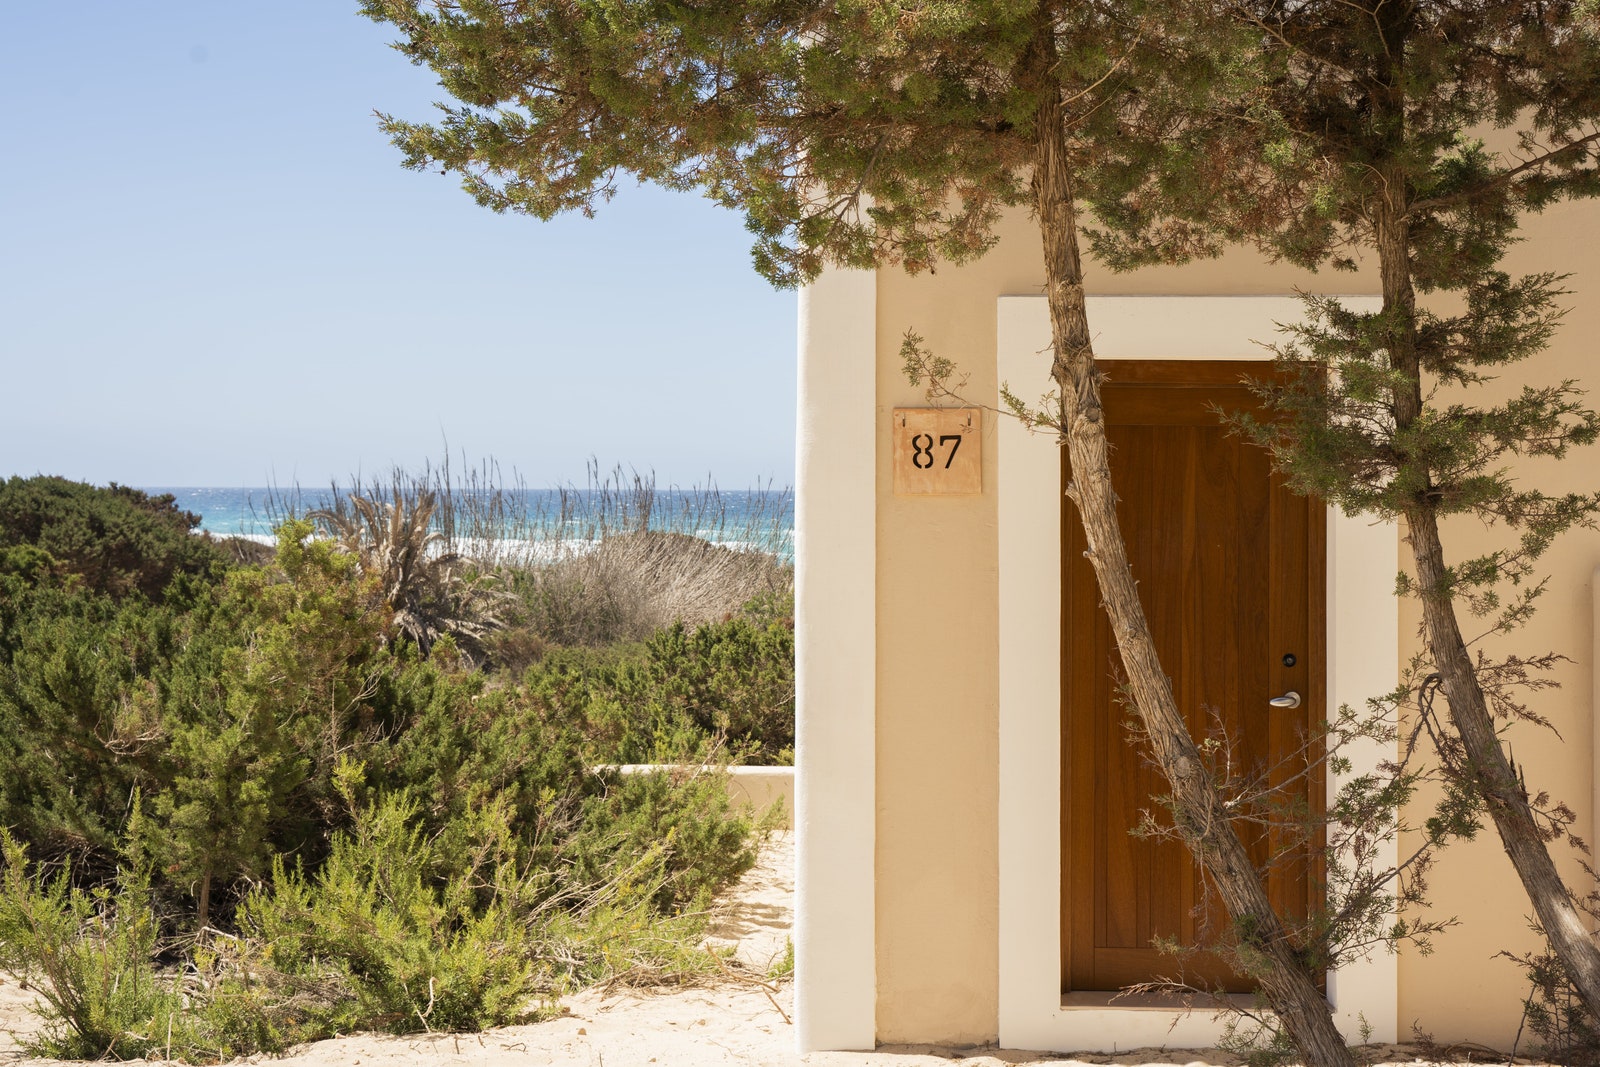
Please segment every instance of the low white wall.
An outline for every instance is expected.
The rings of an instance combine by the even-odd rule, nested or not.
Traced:
[[[776,801],[782,801],[781,829],[792,829],[794,812],[794,768],[790,766],[731,766],[726,768],[728,793],[734,804],[751,808],[758,815],[764,812]],[[696,770],[715,771],[723,768],[691,768],[678,765],[645,765],[618,765],[595,768],[599,770],[614,770],[623,774],[636,774]]]

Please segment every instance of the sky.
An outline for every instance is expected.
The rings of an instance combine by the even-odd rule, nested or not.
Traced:
[[[575,215],[546,223],[479,208],[451,176],[402,170],[372,111],[425,120],[444,96],[433,76],[388,47],[393,31],[358,16],[349,0],[86,2],[8,5],[0,46],[0,476],[39,473],[140,486],[306,486],[451,457],[473,464],[491,458],[535,487],[582,480],[588,460],[655,472],[660,484],[788,485],[793,481],[796,298],[755,275],[741,218],[694,196],[629,184],[591,221]]]

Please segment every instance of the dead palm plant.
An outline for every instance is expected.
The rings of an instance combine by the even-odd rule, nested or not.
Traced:
[[[397,478],[391,487],[392,501],[380,500],[376,485],[370,496],[354,492],[335,496],[331,507],[314,510],[308,514],[330,538],[355,557],[360,574],[376,577],[382,594],[393,612],[396,629],[426,655],[441,636],[449,633],[469,658],[481,658],[483,638],[504,624],[499,611],[508,598],[494,574],[480,569],[449,548],[444,535],[433,528],[439,500],[434,490],[414,485],[408,488]]]

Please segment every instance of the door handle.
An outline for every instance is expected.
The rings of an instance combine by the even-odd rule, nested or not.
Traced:
[[[1290,709],[1298,708],[1302,702],[1300,694],[1296,691],[1290,690],[1284,694],[1270,699],[1269,703],[1273,708]]]

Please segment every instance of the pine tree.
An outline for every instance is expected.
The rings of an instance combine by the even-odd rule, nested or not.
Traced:
[[[676,189],[697,189],[746,216],[758,271],[779,284],[804,283],[829,263],[857,267],[897,265],[913,271],[987,252],[1001,209],[1026,205],[1039,220],[1054,348],[1050,371],[1074,476],[1070,492],[1087,531],[1094,566],[1152,756],[1170,783],[1180,836],[1210,875],[1238,929],[1250,932],[1254,976],[1309,1064],[1352,1063],[1318,985],[1318,968],[1296,943],[1273,910],[1160,666],[1117,525],[1084,290],[1077,200],[1097,193],[1098,165],[1109,144],[1129,135],[1121,119],[1139,87],[1205,94],[1214,75],[1207,19],[1150,4],[1006,0],[971,2],[718,0],[666,5],[599,0],[544,2],[365,0],[363,13],[400,28],[399,50],[433,69],[456,102],[434,126],[382,118],[410,168],[455,171],[480,204],[546,218],[566,210],[594,211],[623,172]],[[1193,249],[1166,247],[1173,258],[1207,248],[1202,230]]]
[[[1548,273],[1513,278],[1499,267],[1521,217],[1563,198],[1600,194],[1600,23],[1592,0],[1489,0],[1464,6],[1444,0],[1230,0],[1222,9],[1253,39],[1256,89],[1242,99],[1185,114],[1182,154],[1203,153],[1226,180],[1171,184],[1151,155],[1128,152],[1096,207],[1109,226],[1098,247],[1122,267],[1161,257],[1148,235],[1179,229],[1254,240],[1273,255],[1307,267],[1352,268],[1359,257],[1377,261],[1383,310],[1366,316],[1313,300],[1313,321],[1281,351],[1289,376],[1269,394],[1284,421],[1252,428],[1298,487],[1345,508],[1403,519],[1416,576],[1401,585],[1421,601],[1427,647],[1452,727],[1437,726],[1438,753],[1457,786],[1478,799],[1495,826],[1546,934],[1591,1012],[1600,1015],[1600,953],[1549,853],[1548,841],[1563,834],[1571,813],[1528,793],[1502,742],[1495,717],[1540,718],[1515,691],[1540,684],[1538,659],[1473,660],[1455,608],[1463,603],[1504,632],[1525,618],[1543,584],[1531,580],[1534,561],[1558,533],[1594,519],[1600,494],[1553,495],[1518,487],[1500,465],[1513,456],[1558,456],[1596,439],[1600,424],[1573,381],[1527,386],[1505,401],[1476,399],[1472,391],[1541,351],[1560,319],[1561,279]],[[1517,534],[1511,547],[1448,564],[1439,522],[1449,515],[1472,515]]]
[[[162,865],[165,873],[173,882],[195,886],[197,930],[205,931],[210,922],[214,881],[265,873],[272,850],[270,832],[289,792],[305,778],[305,760],[289,747],[269,710],[239,701],[225,712],[223,722],[192,722],[174,729],[170,755],[175,771],[170,788],[159,794],[140,846]]]
[[[228,639],[222,648],[211,647],[206,634],[188,633],[184,644],[192,659],[180,659],[168,682],[163,733],[168,735],[162,788],[152,794],[139,844],[172,882],[194,886],[200,930],[210,922],[216,885],[266,873],[272,854],[291,853],[315,860],[327,846],[326,833],[344,811],[332,780],[338,759],[370,742],[370,701],[380,677],[392,669],[392,661],[377,654],[392,614],[382,606],[373,580],[356,577],[356,560],[327,541],[309,541],[311,523],[299,520],[279,527],[275,567],[230,573],[216,614],[191,617],[190,627],[220,627]]]

